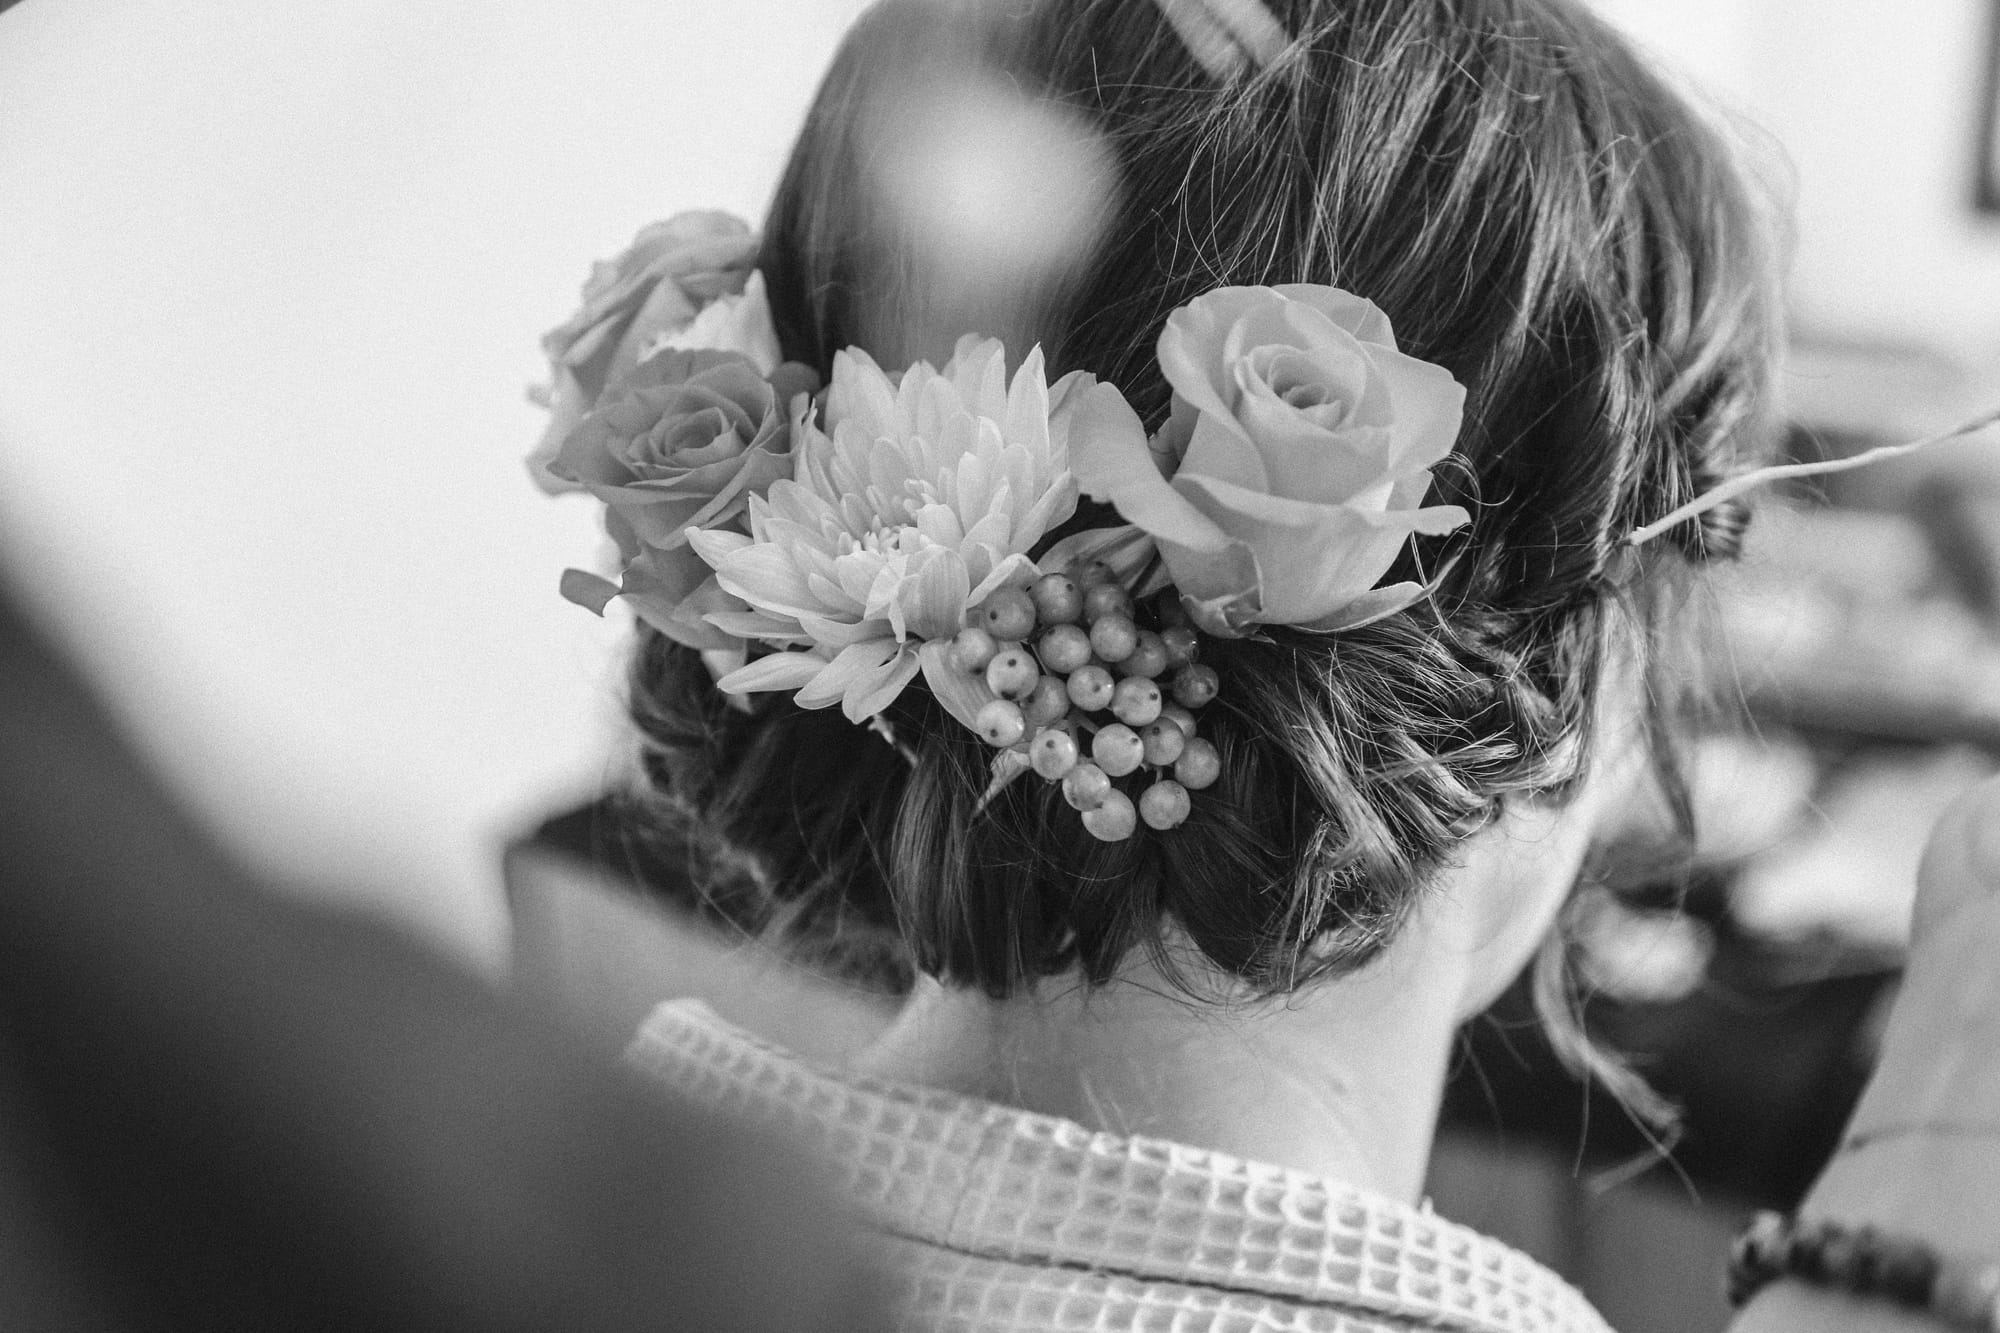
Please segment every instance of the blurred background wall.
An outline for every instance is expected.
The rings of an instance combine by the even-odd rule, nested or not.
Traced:
[[[860,0],[573,0],[532,6],[463,0],[335,0],[288,6],[253,0],[28,0],[0,15],[0,551],[160,764],[229,840],[278,873],[358,892],[475,957],[500,956],[499,842],[560,801],[598,785],[615,756],[617,631],[555,596],[563,565],[591,563],[599,542],[589,504],[548,502],[518,466],[542,420],[523,392],[544,373],[536,338],[572,310],[591,260],[618,252],[642,223],[688,206],[759,212],[824,62]]]
[[[458,0],[324,0],[308,7],[243,0],[27,0],[0,14],[0,552],[154,757],[223,835],[270,870],[363,897],[476,958],[499,957],[498,845],[541,813],[595,787],[617,759],[617,622],[598,622],[554,595],[562,566],[591,563],[598,541],[590,505],[540,497],[517,465],[540,425],[522,390],[542,373],[536,335],[569,313],[590,260],[615,253],[643,222],[692,205],[758,215],[819,73],[860,0],[576,0],[525,6]],[[1958,399],[2000,396],[2000,224],[1972,208],[1990,0],[1599,0],[1609,13],[1772,137],[1764,168],[1797,203],[1795,310],[1803,355],[1787,381],[1802,403],[1861,396],[1860,412],[1948,415]]]
[[[1636,0],[1600,0],[1603,9],[1762,126],[1792,160],[1798,228],[1794,284],[1799,321],[1809,330],[1937,340],[1976,356],[1988,355],[2000,334],[2000,223],[1971,209],[1994,6],[1987,0],[1686,0],[1669,6]]]

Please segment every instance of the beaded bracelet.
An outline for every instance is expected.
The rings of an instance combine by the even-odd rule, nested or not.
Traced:
[[[1727,1291],[1732,1305],[1741,1306],[1771,1281],[1787,1277],[1865,1297],[1879,1298],[1931,1316],[1950,1327],[1989,1333],[2000,1333],[2000,1263],[1943,1256],[1922,1241],[1888,1234],[1868,1226],[1850,1227],[1823,1220],[1807,1220],[1766,1211],[1757,1215],[1732,1247]]]

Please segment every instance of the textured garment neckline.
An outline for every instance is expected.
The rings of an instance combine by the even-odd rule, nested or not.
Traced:
[[[699,1001],[662,1004],[646,1021],[628,1051],[627,1062],[705,1104],[772,1123],[804,1140],[830,1163],[846,1193],[878,1229],[903,1242],[990,1264],[1064,1269],[1142,1284],[1166,1284],[1397,1322],[1390,1324],[1308,1322],[1264,1327],[1392,1327],[1410,1324],[1476,1333],[1609,1333],[1584,1298],[1549,1269],[1494,1239],[1373,1191],[1170,1141],[1094,1131],[1075,1122],[954,1093],[818,1068],[727,1024]]]

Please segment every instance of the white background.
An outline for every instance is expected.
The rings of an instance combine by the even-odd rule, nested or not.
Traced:
[[[522,390],[542,373],[535,338],[570,312],[590,260],[615,253],[646,220],[707,204],[757,217],[818,76],[859,0],[314,0],[28,0],[0,16],[0,555],[204,818],[247,854],[281,873],[341,885],[477,958],[497,959],[505,935],[495,873],[501,840],[601,781],[617,754],[616,630],[555,596],[558,571],[594,560],[598,540],[588,504],[549,502],[518,468],[541,423]],[[1980,364],[2000,341],[2000,234],[1967,210],[1986,0],[1604,0],[1607,8],[1776,134],[1797,165],[1800,319],[1821,331],[1922,340]]]
[[[713,204],[756,216],[854,0],[573,0],[532,6],[477,0],[171,0],[30,0],[0,16],[0,531],[8,564],[81,652],[151,752],[223,833],[267,865],[381,896],[400,914],[489,959],[502,940],[495,881],[500,840],[603,778],[617,719],[613,633],[554,591],[564,564],[591,564],[599,546],[590,506],[544,499],[518,466],[541,424],[523,389],[544,373],[536,337],[572,311],[590,260],[617,252],[642,223],[684,207]]]

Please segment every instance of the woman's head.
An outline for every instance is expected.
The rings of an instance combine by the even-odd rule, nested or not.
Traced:
[[[716,696],[695,654],[650,635],[634,666],[635,704],[660,802],[638,809],[695,842],[697,875],[745,922],[816,940],[893,933],[919,968],[998,995],[1064,970],[1107,979],[1130,952],[1175,936],[1254,990],[1282,991],[1379,953],[1457,846],[1512,800],[1562,796],[1581,777],[1609,646],[1645,640],[1665,566],[1732,554],[1742,521],[1726,514],[1675,531],[1674,553],[1639,562],[1620,539],[1710,486],[1755,451],[1772,316],[1758,214],[1721,138],[1595,18],[1559,0],[1276,0],[1269,8],[1296,40],[1269,68],[1217,83],[1152,5],[1123,0],[1040,0],[976,7],[918,0],[881,7],[853,34],[821,93],[771,212],[760,260],[787,355],[822,369],[847,344],[892,353],[937,312],[896,220],[858,182],[895,143],[867,133],[882,96],[925,77],[925,59],[966,59],[1073,114],[1099,135],[1117,174],[1116,200],[1086,259],[1026,296],[1026,316],[1057,372],[1084,368],[1120,388],[1153,428],[1170,406],[1153,347],[1170,311],[1219,286],[1311,282],[1345,287],[1384,309],[1405,352],[1446,367],[1468,390],[1463,434],[1433,498],[1474,512],[1466,532],[1414,542],[1392,579],[1451,563],[1433,600],[1354,632],[1213,641],[1205,650],[1225,685],[1201,724],[1223,754],[1224,774],[1180,828],[1107,844],[1088,836],[1051,787],[1019,782],[983,806],[989,751],[915,688],[886,717],[915,762],[840,716],[767,699],[745,714]]]

